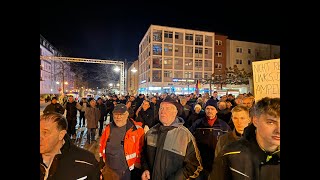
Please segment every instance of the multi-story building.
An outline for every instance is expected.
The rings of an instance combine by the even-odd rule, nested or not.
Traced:
[[[57,94],[62,93],[62,91],[66,92],[66,90],[70,89],[73,87],[73,83],[72,78],[74,75],[70,70],[70,66],[68,62],[59,61],[47,60],[40,60],[40,95],[53,94]],[[40,36],[40,56],[61,56],[61,53],[48,41],[41,35]]]
[[[126,87],[127,93],[129,93],[131,95],[136,95],[138,94],[139,84],[138,85],[139,78],[138,74],[139,60],[137,60],[132,63],[132,65],[128,68],[127,75],[128,73]]]
[[[190,93],[195,91],[195,80],[199,79],[199,80],[211,78],[214,71],[215,33],[202,31],[178,28],[155,25],[151,25],[144,36],[139,45],[139,92],[147,94],[160,93],[169,92],[167,93],[185,94]],[[203,85],[199,93],[203,93],[204,91],[209,89],[208,85]]]
[[[227,52],[227,36],[220,34],[215,34],[215,48],[214,69],[213,80],[217,80],[224,79],[226,74],[225,70],[227,66],[226,62]],[[213,90],[220,90],[226,85],[221,83],[222,84],[215,84]]]
[[[238,69],[243,69],[247,72],[252,72],[252,62],[255,61],[274,59],[280,58],[280,46],[276,45],[267,44],[251,42],[232,40],[228,39],[227,42],[227,67],[234,67],[234,65],[237,65]],[[241,93],[248,92],[253,92],[253,86],[250,82],[250,84],[246,86],[242,85],[231,85],[227,86],[228,88],[239,89]]]

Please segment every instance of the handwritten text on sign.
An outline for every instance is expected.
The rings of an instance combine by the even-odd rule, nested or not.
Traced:
[[[254,89],[255,99],[256,101],[264,97],[280,97],[280,59],[271,59],[273,60],[269,60],[252,62],[253,72]]]

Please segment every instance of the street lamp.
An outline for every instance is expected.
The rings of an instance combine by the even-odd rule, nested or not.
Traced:
[[[131,70],[131,72],[136,73],[137,71],[137,70],[134,66]]]
[[[119,70],[121,69],[117,66],[113,69],[117,72],[121,71]]]
[[[63,84],[62,82],[62,93],[64,93],[65,85],[68,85],[68,82],[66,80]],[[56,84],[59,85],[61,83],[58,81],[56,81]]]

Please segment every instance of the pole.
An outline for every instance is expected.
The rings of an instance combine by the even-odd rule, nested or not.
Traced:
[[[125,68],[124,83],[124,95],[126,95],[128,90],[127,84],[129,83],[127,82],[128,80],[127,76],[128,78],[128,63],[126,58],[125,60]]]
[[[63,62],[61,62],[62,66],[62,94],[64,94],[64,66]]]

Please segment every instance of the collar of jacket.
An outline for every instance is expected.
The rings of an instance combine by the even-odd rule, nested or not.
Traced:
[[[170,126],[177,127],[178,127],[184,124],[186,122],[182,119],[184,118],[179,117],[175,117],[177,118],[172,122]]]
[[[133,131],[137,130],[137,126],[136,128],[135,124],[131,118],[128,118],[127,121],[126,127],[126,131],[127,131],[131,128],[132,128],[132,132]],[[115,123],[114,122],[113,120],[112,123],[115,127],[117,127]]]
[[[251,146],[252,146],[254,151],[256,151],[257,155],[258,155],[257,158],[258,158],[260,162],[272,164],[276,164],[276,163],[280,162],[280,146],[277,151],[273,152],[274,153],[267,152],[260,148],[256,139],[256,132],[255,134],[256,127],[255,127],[252,122],[250,125],[245,128],[243,138],[250,142]]]
[[[243,135],[242,133],[242,135],[236,131],[236,128],[234,128],[232,132],[232,134],[238,141]]]

